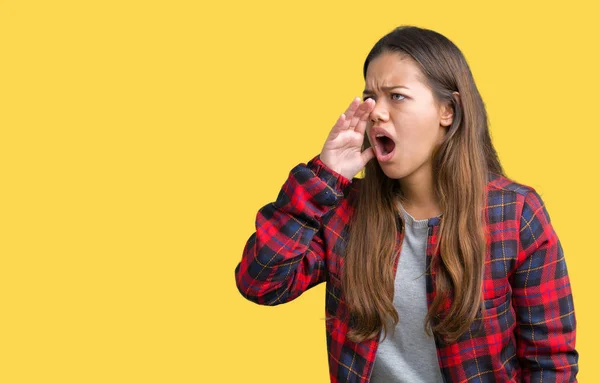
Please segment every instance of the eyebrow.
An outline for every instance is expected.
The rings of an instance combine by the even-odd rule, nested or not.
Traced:
[[[398,88],[404,88],[408,90],[411,90],[408,87],[400,85],[392,85],[394,86],[381,87],[382,90],[387,91]],[[363,92],[363,94],[373,94],[373,91],[371,90],[365,89]]]

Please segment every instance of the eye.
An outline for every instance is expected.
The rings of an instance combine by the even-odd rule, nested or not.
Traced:
[[[402,95],[397,93],[392,93],[391,95],[392,99],[397,100],[395,101],[400,101],[406,97]],[[397,95],[400,98],[396,98]]]

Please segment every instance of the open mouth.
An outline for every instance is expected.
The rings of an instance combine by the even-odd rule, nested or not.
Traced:
[[[380,163],[383,162],[391,161],[395,154],[396,143],[394,139],[391,138],[386,130],[380,127],[373,127],[371,133],[370,139],[373,146],[374,144],[374,149],[377,159]]]
[[[376,139],[377,143],[377,146],[380,150],[382,156],[386,156],[394,151],[395,147],[395,144],[393,140],[386,136],[382,135],[377,135]]]

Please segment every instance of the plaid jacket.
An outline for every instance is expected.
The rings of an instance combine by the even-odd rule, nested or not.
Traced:
[[[483,292],[484,307],[471,327],[454,344],[442,344],[436,340],[438,361],[445,382],[575,382],[578,369],[578,353],[575,349],[576,319],[567,269],[562,248],[542,199],[533,188],[517,183],[495,173],[489,173],[487,210],[489,223]],[[276,305],[290,301],[321,282],[326,282],[326,334],[331,382],[369,382],[379,338],[357,344],[347,339],[348,323],[341,320],[348,312],[341,292],[340,277],[348,221],[353,212],[353,203],[362,180],[358,178],[350,180],[328,168],[316,156],[307,163],[294,167],[275,201],[261,208],[257,214],[256,229],[245,245],[241,261],[235,268],[236,286],[245,298],[262,305]],[[426,254],[428,267],[434,254],[441,217],[430,218]],[[426,274],[427,301],[428,307],[434,298],[435,272]],[[397,237],[397,265],[404,232],[399,231]]]

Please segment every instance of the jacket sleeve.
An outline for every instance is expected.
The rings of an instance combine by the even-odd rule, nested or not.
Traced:
[[[243,250],[241,262],[235,267],[235,277],[238,290],[247,299],[261,305],[276,305],[293,300],[308,289],[324,281],[327,273],[325,247],[323,238],[322,221],[323,216],[334,208],[343,199],[343,191],[352,181],[325,166],[317,155],[306,164],[300,164],[294,167],[282,187],[275,201],[264,206],[258,211],[255,222],[256,230],[249,238]]]
[[[575,382],[578,371],[578,353],[575,349],[576,339],[576,321],[570,283],[562,247],[550,221],[550,217],[539,194],[533,189],[525,197],[520,222],[520,246],[512,290],[514,307],[517,321],[516,325],[517,355],[520,361],[523,382]]]

